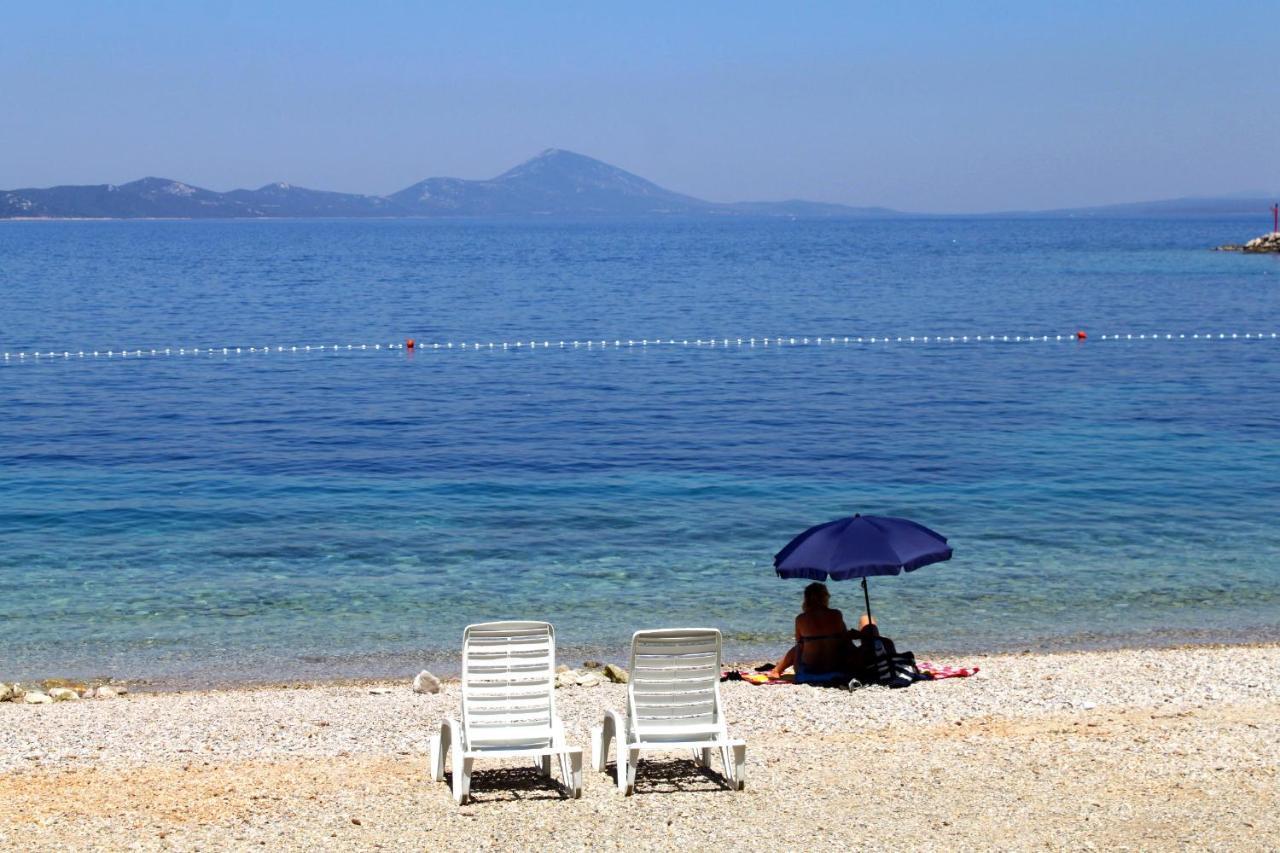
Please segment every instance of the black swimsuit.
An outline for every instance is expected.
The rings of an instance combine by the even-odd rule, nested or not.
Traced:
[[[797,657],[794,666],[796,684],[812,683],[827,683],[849,677],[844,670],[810,670],[803,661],[803,646],[806,641],[810,642],[823,640],[844,639],[848,638],[848,631],[834,634],[797,637]]]

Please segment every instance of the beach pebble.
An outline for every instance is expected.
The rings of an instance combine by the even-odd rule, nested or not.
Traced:
[[[48,704],[54,701],[49,695],[39,691],[28,691],[23,694],[22,701],[27,704]]]
[[[115,698],[120,694],[115,688],[109,685],[105,685],[97,688],[92,694],[94,697],[101,699],[108,699]]]
[[[588,672],[577,675],[576,682],[577,686],[588,687],[595,687],[602,683],[600,676],[593,672]]]
[[[388,695],[394,692],[392,688],[379,687],[377,688],[371,688],[368,692],[372,695]]]
[[[559,688],[572,686],[577,683],[578,673],[573,670],[567,669],[558,673],[556,677],[556,687]]]
[[[414,678],[413,685],[413,692],[421,694],[434,694],[439,693],[441,686],[441,681],[428,670],[423,670]]]
[[[612,664],[607,664],[603,671],[606,678],[611,682],[624,684],[629,682],[629,673],[622,667]]]
[[[54,701],[71,701],[80,699],[80,695],[76,690],[69,687],[55,687],[48,690],[48,696]]]

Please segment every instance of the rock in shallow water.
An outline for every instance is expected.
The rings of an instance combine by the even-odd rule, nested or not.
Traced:
[[[624,684],[629,682],[629,673],[622,667],[613,664],[609,664],[605,666],[603,671],[605,676],[611,682]]]
[[[1242,245],[1229,244],[1217,247],[1215,251],[1233,251],[1249,253],[1280,253],[1280,232],[1272,232],[1250,240]]]
[[[12,688],[7,683],[0,682],[0,702],[9,701],[13,696]]]
[[[54,701],[74,701],[80,699],[80,695],[76,690],[69,687],[53,687],[48,692],[49,697]]]

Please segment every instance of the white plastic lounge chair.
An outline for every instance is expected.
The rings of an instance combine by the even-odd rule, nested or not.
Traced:
[[[695,762],[709,769],[713,749],[720,753],[724,776],[733,790],[742,790],[745,782],[745,741],[729,739],[719,691],[722,648],[721,633],[715,629],[666,629],[635,632],[632,643],[627,715],[625,719],[612,709],[606,712],[602,725],[592,729],[592,766],[595,771],[604,772],[611,740],[616,740],[616,777],[619,790],[625,795],[633,794],[640,751],[693,749]]]
[[[573,798],[581,797],[582,771],[582,749],[566,746],[563,725],[555,713],[555,642],[553,626],[544,622],[508,621],[469,625],[464,631],[462,665],[462,720],[446,719],[431,740],[432,780],[443,781],[446,756],[452,747],[452,790],[458,805],[468,801],[473,761],[477,758],[533,757],[544,776],[551,776],[551,757],[557,757],[564,786]]]

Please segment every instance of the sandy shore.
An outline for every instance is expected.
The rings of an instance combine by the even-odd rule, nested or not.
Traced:
[[[902,691],[723,685],[732,732],[749,743],[747,790],[733,794],[681,757],[642,763],[635,797],[623,799],[605,775],[588,773],[582,800],[566,800],[528,766],[480,763],[470,806],[454,807],[445,785],[430,783],[425,772],[429,732],[441,717],[458,711],[457,684],[432,697],[414,694],[404,682],[385,695],[356,685],[140,695],[37,706],[0,703],[0,845],[109,849],[312,848],[637,848],[826,849],[831,847],[945,849],[1210,848],[1276,850],[1280,840],[1280,645],[981,657],[951,663],[977,663],[983,671],[973,678],[919,684]],[[572,740],[582,746],[604,707],[623,705],[624,687],[561,689],[557,697]]]

